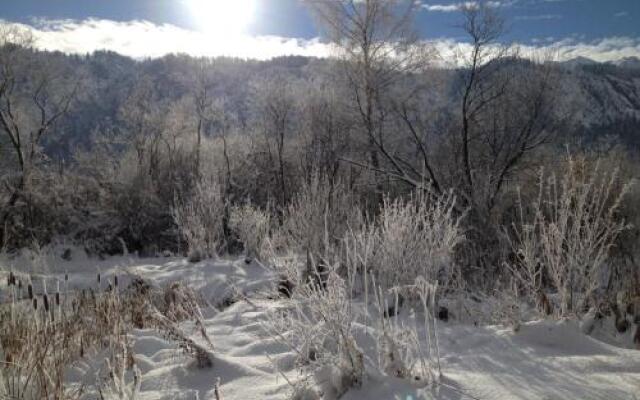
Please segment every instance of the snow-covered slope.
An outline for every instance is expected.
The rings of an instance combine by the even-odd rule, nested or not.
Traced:
[[[402,380],[389,377],[371,376],[361,388],[352,390],[344,396],[345,400],[429,398],[446,399],[524,399],[629,400],[640,391],[640,352],[613,347],[581,334],[576,324],[564,322],[537,322],[524,325],[518,333],[499,327],[479,327],[451,324],[441,324],[439,329],[445,386],[438,393],[419,389]],[[282,400],[290,398],[291,389],[281,374],[285,374],[292,380],[296,379],[294,356],[284,346],[265,336],[261,323],[264,319],[266,310],[274,306],[273,302],[261,300],[252,303],[240,302],[207,320],[207,326],[217,348],[214,368],[202,370],[189,365],[189,360],[181,356],[174,344],[166,341],[150,330],[136,330],[136,357],[143,373],[140,399],[148,400],[167,399],[213,399],[214,384],[220,377],[223,399],[249,399]]]
[[[636,68],[634,69],[640,68],[640,58],[633,56],[629,56],[631,57],[625,57],[618,60],[612,62],[614,65],[625,68]]]
[[[281,400],[290,398],[291,388],[286,379],[293,381],[298,377],[294,354],[285,346],[265,333],[264,324],[271,310],[286,305],[287,299],[270,299],[267,292],[273,285],[274,275],[257,263],[247,263],[243,260],[223,260],[190,264],[181,259],[155,259],[141,260],[121,258],[103,261],[87,268],[87,261],[51,265],[48,273],[51,277],[68,270],[73,286],[95,285],[95,274],[98,269],[104,278],[117,271],[120,276],[140,276],[159,285],[181,280],[201,291],[205,299],[213,305],[226,305],[203,309],[207,331],[213,342],[215,358],[213,369],[198,369],[187,357],[182,355],[175,342],[166,339],[154,329],[135,330],[132,336],[136,362],[143,375],[139,400],[215,399],[216,382],[220,382],[220,392],[224,400],[241,399]],[[350,390],[343,398],[347,400],[386,399],[539,399],[594,399],[629,400],[640,394],[640,351],[618,348],[584,335],[575,321],[538,321],[523,324],[518,332],[499,326],[477,326],[454,322],[440,323],[438,327],[444,384],[436,390],[416,388],[407,381],[371,373],[361,388]],[[104,360],[98,354],[75,363],[69,374],[70,381],[91,384]],[[375,357],[369,348],[364,345],[365,356]],[[364,334],[366,327],[358,326],[357,330]],[[232,296],[236,302],[223,302]]]
[[[640,70],[636,73],[626,73],[617,67],[604,65],[591,66],[575,71],[569,76],[576,80],[578,93],[574,93],[583,106],[580,111],[582,117],[581,122],[585,125],[612,123],[619,120],[632,118],[640,119]]]

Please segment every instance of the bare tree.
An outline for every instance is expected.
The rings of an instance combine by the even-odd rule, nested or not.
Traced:
[[[193,89],[193,97],[195,108],[197,121],[196,128],[196,147],[195,151],[196,163],[195,167],[197,176],[200,176],[202,139],[204,134],[214,134],[222,140],[222,149],[225,165],[225,198],[230,195],[233,184],[230,158],[227,138],[231,129],[234,124],[234,115],[228,111],[228,100],[225,96],[215,94],[216,89],[219,84],[213,76],[216,70],[214,64],[209,60],[197,60],[195,79],[192,83]]]
[[[433,83],[423,84],[417,80],[412,89],[407,89],[393,108],[414,147],[407,153],[395,153],[396,162],[404,168],[398,174],[407,182],[428,183],[431,190],[440,193],[450,187],[456,189],[463,205],[487,217],[493,209],[505,185],[525,156],[544,143],[556,131],[562,119],[554,109],[558,94],[556,82],[557,76],[555,69],[547,59],[536,62],[521,58],[516,47],[498,43],[499,38],[505,31],[505,22],[495,9],[484,4],[470,3],[461,8],[464,20],[461,26],[470,39],[462,66],[457,70],[453,85],[459,88],[458,112],[441,106],[437,111],[450,121],[439,124],[433,109],[437,99],[428,92],[433,89]],[[433,130],[443,129],[437,141]],[[442,156],[438,159],[433,156],[436,152]]]
[[[303,172],[308,180],[316,173],[336,179],[341,165],[341,159],[350,156],[349,152],[353,151],[351,134],[353,122],[345,108],[341,90],[323,80],[319,82],[309,82],[307,92],[303,93],[301,123],[305,138],[305,148],[303,164]]]
[[[202,136],[207,126],[214,119],[213,110],[213,97],[211,92],[213,84],[212,80],[208,72],[208,64],[206,60],[199,60],[196,69],[193,93],[197,119],[196,134],[195,167],[196,174],[200,174],[200,165],[202,141]]]
[[[119,109],[119,117],[122,121],[127,135],[132,141],[138,160],[138,166],[141,171],[147,170],[149,177],[157,178],[158,166],[160,159],[160,146],[162,142],[162,135],[165,129],[167,106],[155,97],[153,83],[148,77],[140,76],[136,83],[130,90],[129,94]]]
[[[36,53],[31,50],[35,40],[30,32],[10,25],[0,26],[0,131],[7,137],[16,159],[19,174],[4,212],[0,217],[0,223],[4,224],[9,209],[16,204],[22,193],[27,193],[30,188],[32,173],[41,154],[40,146],[44,137],[54,129],[56,123],[68,112],[77,92],[79,83],[70,81],[64,78],[64,72],[60,66],[53,63],[41,64]]]
[[[505,93],[508,80],[504,79],[492,79],[500,70],[498,65],[504,56],[508,54],[509,47],[497,46],[496,42],[504,33],[505,27],[504,20],[496,11],[485,4],[470,3],[463,6],[462,11],[464,18],[462,28],[467,34],[471,40],[471,52],[465,70],[461,73],[463,82],[460,138],[462,171],[466,188],[465,192],[469,195],[469,200],[473,203],[474,191],[474,181],[470,151],[472,126],[475,118],[483,109],[499,98]]]
[[[381,161],[381,157],[392,165],[390,172],[406,179],[408,175],[387,148],[388,109],[385,103],[390,88],[400,79],[411,73],[423,68],[425,58],[429,56],[428,48],[421,44],[414,29],[414,16],[417,9],[417,3],[413,1],[395,0],[308,0],[311,6],[332,43],[337,47],[345,77],[352,92],[361,131],[364,133],[368,146],[368,165],[364,165],[377,173],[385,171]]]
[[[258,82],[256,89],[256,98],[258,110],[261,116],[261,129],[264,137],[270,164],[275,167],[273,172],[279,193],[278,198],[280,210],[284,210],[290,195],[287,185],[287,179],[285,153],[285,145],[291,134],[295,107],[295,100],[292,85],[284,75],[276,74],[276,75]]]

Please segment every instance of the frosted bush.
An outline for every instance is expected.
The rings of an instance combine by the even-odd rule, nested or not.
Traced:
[[[375,340],[378,358],[379,369],[387,375],[410,380],[414,383],[426,385],[437,384],[441,379],[440,358],[437,331],[437,312],[436,295],[438,288],[437,283],[430,283],[421,277],[417,277],[414,284],[402,288],[404,293],[409,292],[417,300],[416,307],[410,309],[408,315],[403,316],[400,308],[402,301],[399,295],[400,288],[396,288],[386,291],[372,282],[376,310],[375,331]]]
[[[265,242],[268,238],[271,227],[271,217],[269,213],[259,209],[248,203],[240,206],[231,207],[229,226],[237,234],[244,247],[247,256],[262,259],[265,254]]]
[[[223,219],[225,203],[220,185],[214,180],[199,182],[194,188],[189,198],[176,200],[172,213],[175,222],[188,247],[190,259],[194,261],[208,257],[214,257],[222,246],[224,240]]]
[[[337,265],[330,266],[323,284],[313,280],[298,280],[293,303],[289,309],[274,312],[265,327],[274,337],[292,350],[297,356],[297,364],[304,368],[305,379],[312,379],[326,399],[337,399],[350,388],[360,386],[364,377],[364,356],[356,342],[353,329],[358,317],[355,313],[350,294],[349,281],[342,278],[337,272]],[[305,396],[315,392],[307,388],[304,390]]]
[[[421,194],[415,194],[410,200],[393,200],[386,199],[378,219],[378,244],[373,263],[373,271],[378,277],[378,283],[387,288],[412,284],[418,276],[433,282],[447,282],[453,274],[453,266],[452,255],[455,248],[463,239],[459,217],[454,214],[455,199],[451,194],[438,199],[430,199]]]
[[[526,221],[522,217],[520,224],[514,228],[516,249],[520,257],[519,265],[511,266],[512,272],[530,289],[540,288],[541,265],[545,268],[560,299],[560,316],[567,316],[571,312],[584,309],[587,301],[593,301],[598,288],[602,287],[608,273],[607,264],[611,249],[619,235],[627,228],[616,214],[627,188],[619,182],[616,171],[603,173],[597,165],[590,169],[585,160],[577,161],[569,157],[565,174],[559,177],[554,174],[546,176],[541,171],[538,197],[531,208],[532,220]]]
[[[323,196],[332,196],[322,182],[316,179],[302,192],[288,211],[285,221],[286,242],[294,243],[287,257],[279,256],[279,270],[295,288],[289,308],[272,313],[267,326],[270,333],[294,352],[307,380],[315,381],[316,389],[295,390],[298,396],[321,393],[327,398],[337,398],[350,388],[360,385],[365,377],[364,356],[353,330],[356,325],[371,326],[376,329],[366,329],[376,344],[378,359],[377,369],[384,374],[425,384],[437,383],[440,377],[439,358],[436,330],[437,309],[436,294],[439,281],[448,281],[453,271],[452,253],[463,238],[459,224],[460,216],[454,213],[455,201],[453,195],[431,200],[417,194],[407,200],[386,201],[379,216],[367,223],[358,211],[357,217],[347,213],[348,195],[340,194],[331,202],[323,200]],[[407,324],[397,317],[405,295],[412,299],[412,324]],[[271,248],[280,247],[284,241],[270,238]],[[368,308],[371,300],[375,307],[373,311]]]
[[[314,174],[309,182],[304,183],[285,213],[282,234],[285,236],[291,250],[303,254],[308,252],[317,258],[331,256],[350,227],[357,227],[363,222],[358,202],[353,193],[342,183]]]

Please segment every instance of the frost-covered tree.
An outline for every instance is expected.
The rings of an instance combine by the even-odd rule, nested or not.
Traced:
[[[29,192],[34,171],[42,157],[41,146],[44,138],[56,129],[56,124],[69,110],[78,90],[77,76],[68,79],[70,72],[61,64],[54,62],[43,63],[31,49],[35,40],[29,31],[10,25],[1,25],[0,30],[0,132],[8,142],[16,164],[17,176],[9,182],[11,193],[0,216],[0,227],[4,225],[14,205]]]
[[[389,122],[388,97],[394,84],[412,73],[421,70],[430,54],[429,47],[419,40],[414,25],[414,17],[419,3],[413,1],[395,0],[324,0],[308,2],[314,11],[325,33],[337,50],[340,70],[343,73],[350,91],[350,96],[359,130],[364,136],[368,158],[366,165],[362,165],[378,173],[392,174],[401,179],[408,180],[409,176],[403,164],[398,161],[388,146]]]

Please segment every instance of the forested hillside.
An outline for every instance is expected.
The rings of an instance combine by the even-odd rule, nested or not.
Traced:
[[[74,144],[90,145],[92,134],[127,130],[121,110],[135,88],[147,84],[155,107],[176,107],[179,102],[189,102],[197,85],[198,71],[205,70],[209,85],[216,86],[210,96],[230,102],[226,111],[245,120],[251,110],[251,87],[264,77],[276,74],[297,80],[300,85],[313,80],[326,79],[330,62],[326,60],[302,57],[284,57],[268,61],[258,61],[222,58],[210,60],[197,59],[186,55],[172,55],[150,60],[135,60],[110,52],[98,52],[85,56],[68,56],[51,53],[40,53],[35,56],[43,63],[62,63],[82,85],[82,92],[75,102],[72,114],[66,116],[61,126],[61,134],[48,139],[47,149],[60,156],[68,156]],[[572,116],[575,126],[571,133],[578,137],[586,137],[591,140],[604,136],[612,136],[628,145],[637,145],[638,136],[632,133],[640,123],[640,66],[629,61],[620,65],[592,62],[579,65],[574,61],[557,62],[563,88],[573,104]],[[456,101],[455,80],[460,71],[432,68],[429,79],[437,81],[439,94],[452,103]],[[337,79],[326,84],[341,87]],[[414,77],[417,86],[422,84],[420,77]]]

